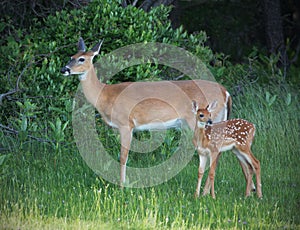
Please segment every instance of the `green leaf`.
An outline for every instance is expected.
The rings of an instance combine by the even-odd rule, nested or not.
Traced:
[[[61,131],[61,125],[62,123],[59,117],[58,119],[57,117],[56,122],[56,131],[59,132]]]
[[[2,166],[7,158],[11,156],[11,154],[6,154],[4,155],[0,155],[0,166]]]
[[[285,101],[286,105],[289,106],[290,105],[292,100],[291,93],[288,93]]]
[[[28,125],[27,117],[24,116],[22,119],[21,126],[21,131],[27,131]]]

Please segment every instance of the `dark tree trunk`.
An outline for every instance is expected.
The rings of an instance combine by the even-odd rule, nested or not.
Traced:
[[[170,17],[171,23],[173,28],[177,28],[181,25],[180,20],[180,15],[182,14],[181,10],[183,9],[181,8],[180,8],[179,4],[179,0],[174,0],[172,4],[173,6],[172,11],[170,13]]]
[[[172,25],[173,28],[176,28],[180,26],[180,19],[179,19],[181,12],[181,10],[179,6],[179,0],[143,0],[139,7],[143,9],[145,12],[149,12],[151,9],[160,5],[171,6],[172,4],[173,8],[172,11],[170,13],[170,18]],[[138,2],[138,0],[122,0],[122,7],[126,7],[131,4],[135,6]]]
[[[280,62],[279,64],[286,69],[288,66],[288,58],[286,53],[286,49],[284,40],[283,29],[283,24],[281,15],[280,0],[264,0],[264,10],[265,22],[266,38],[269,52],[273,54],[277,54],[279,51],[280,55]]]
[[[141,6],[143,10],[146,10],[144,11],[149,12],[151,9],[152,8],[162,4],[167,6],[172,5],[172,3],[176,0],[145,0],[142,4]]]

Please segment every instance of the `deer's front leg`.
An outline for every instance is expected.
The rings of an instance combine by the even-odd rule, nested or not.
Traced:
[[[195,194],[194,195],[195,197],[199,197],[201,184],[202,178],[204,173],[207,160],[207,156],[202,156],[204,155],[199,154],[199,162],[198,177],[198,181]]]
[[[215,198],[214,185],[215,172],[217,164],[217,160],[215,160],[217,159],[213,160],[211,165],[210,166],[209,176],[211,184],[211,194],[212,198],[216,199]]]
[[[214,180],[215,172],[219,159],[221,155],[221,152],[219,152],[216,157],[214,161],[215,161],[215,163],[211,162],[210,170],[209,172],[209,176],[207,178],[205,186],[203,191],[203,195],[207,195],[210,191],[212,189],[211,193],[213,197],[214,198],[215,198],[214,195],[215,197],[214,190]],[[213,177],[213,182],[211,178]],[[210,160],[213,161],[213,159]]]
[[[120,132],[121,147],[120,156],[120,185],[122,188],[125,183],[126,179],[126,165],[128,157],[128,154],[130,147],[132,136],[132,129],[127,128],[123,128],[119,130]]]

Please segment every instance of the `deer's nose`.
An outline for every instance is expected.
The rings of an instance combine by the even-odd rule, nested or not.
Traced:
[[[210,118],[207,122],[208,125],[211,125],[212,124],[212,120]]]
[[[70,75],[70,69],[66,66],[64,66],[61,70],[61,72],[62,74],[68,76],[66,75]]]

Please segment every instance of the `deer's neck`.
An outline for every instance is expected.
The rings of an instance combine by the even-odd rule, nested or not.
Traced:
[[[97,77],[96,74],[94,67],[92,66],[88,71],[78,77],[81,83],[83,91],[84,94],[89,103],[91,103],[95,108],[100,94],[105,84],[101,83],[100,82]]]
[[[205,131],[206,130],[205,125],[199,127],[197,122],[197,126],[194,132],[194,133],[196,140],[197,146],[201,148],[206,148],[208,145],[209,139],[208,139],[206,134]]]

